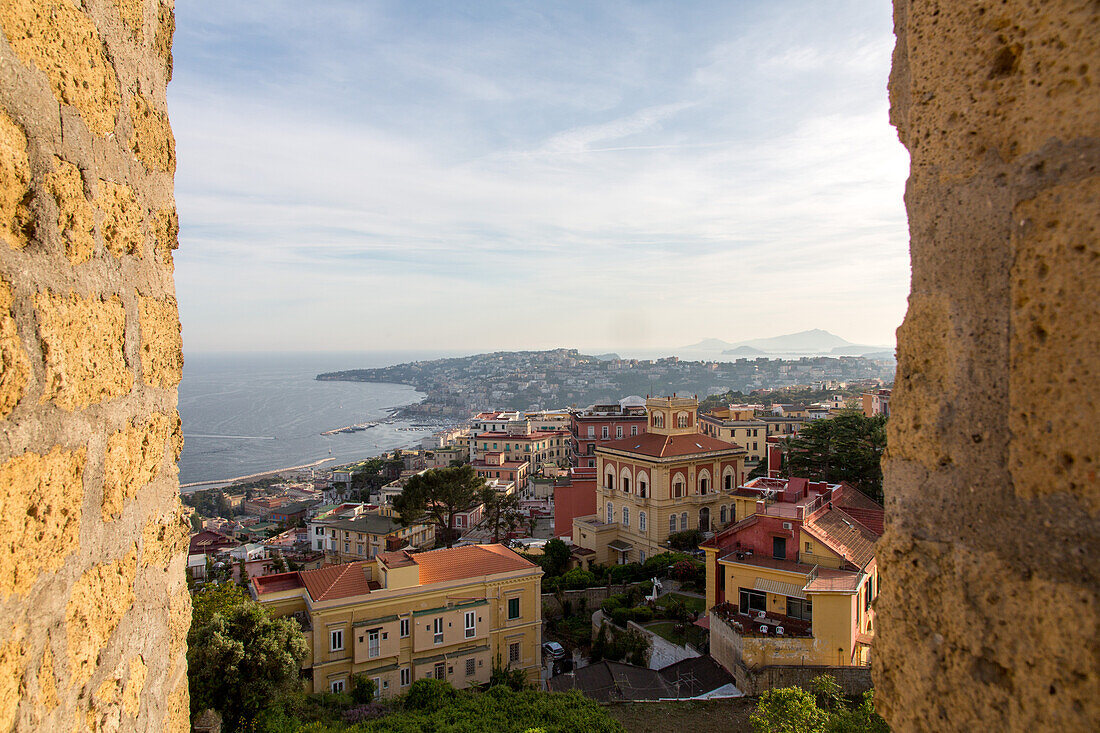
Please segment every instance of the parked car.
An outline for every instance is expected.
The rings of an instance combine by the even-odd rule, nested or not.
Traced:
[[[555,660],[562,659],[565,655],[565,650],[560,643],[553,641],[543,643],[542,647],[543,651]]]

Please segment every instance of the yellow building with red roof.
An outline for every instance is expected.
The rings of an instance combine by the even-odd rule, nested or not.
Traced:
[[[364,674],[375,683],[379,696],[402,694],[415,679],[440,678],[459,688],[488,682],[494,663],[524,671],[532,682],[537,681],[541,662],[541,568],[501,545],[490,544],[412,553],[406,551],[382,552],[372,560],[255,578],[250,589],[255,599],[275,615],[296,617],[303,629],[311,652],[303,663],[303,678],[307,692],[350,690],[352,674]]]
[[[734,504],[732,491],[744,480],[746,451],[738,445],[700,433],[697,421],[698,400],[679,396],[646,399],[647,432],[600,445],[595,450],[597,465],[596,514],[573,519],[572,544],[595,552],[594,561],[608,564],[640,562],[667,549],[668,535],[695,528],[708,533],[733,520]]]

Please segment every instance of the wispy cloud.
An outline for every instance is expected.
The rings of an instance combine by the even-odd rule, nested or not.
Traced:
[[[221,3],[211,21],[202,2],[178,5],[177,76],[169,95],[180,158],[177,187],[182,229],[176,272],[187,348],[597,347],[658,346],[709,336],[741,338],[823,326],[859,342],[889,342],[902,314],[908,281],[907,236],[901,196],[908,161],[886,119],[885,81],[890,49],[889,9],[869,14],[860,3],[826,9],[810,3],[749,12],[723,4],[693,7],[681,17],[643,5],[529,4],[428,11],[419,6],[347,3],[274,4],[269,12]],[[254,83],[264,65],[279,82]]]

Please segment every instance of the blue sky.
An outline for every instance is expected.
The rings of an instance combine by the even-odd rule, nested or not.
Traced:
[[[168,99],[179,159],[175,188],[182,229],[175,270],[186,351],[235,350],[489,349],[572,347],[587,349],[660,348],[715,337],[733,341],[822,327],[858,343],[892,344],[909,289],[908,238],[902,196],[909,161],[887,119],[886,83],[893,41],[889,2],[545,2],[511,3],[337,2],[185,2],[176,4],[175,72]]]

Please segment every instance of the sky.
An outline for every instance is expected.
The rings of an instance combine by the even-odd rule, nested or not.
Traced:
[[[904,313],[909,281],[908,234],[902,197],[909,159],[888,122],[887,80],[893,43],[890,3],[865,1],[577,2],[212,2],[177,2],[173,77],[167,97],[179,157],[175,191],[182,229],[175,271],[186,352],[245,350],[533,349],[567,347],[595,350],[676,347],[711,337],[734,342],[821,327],[859,344],[891,345]]]

